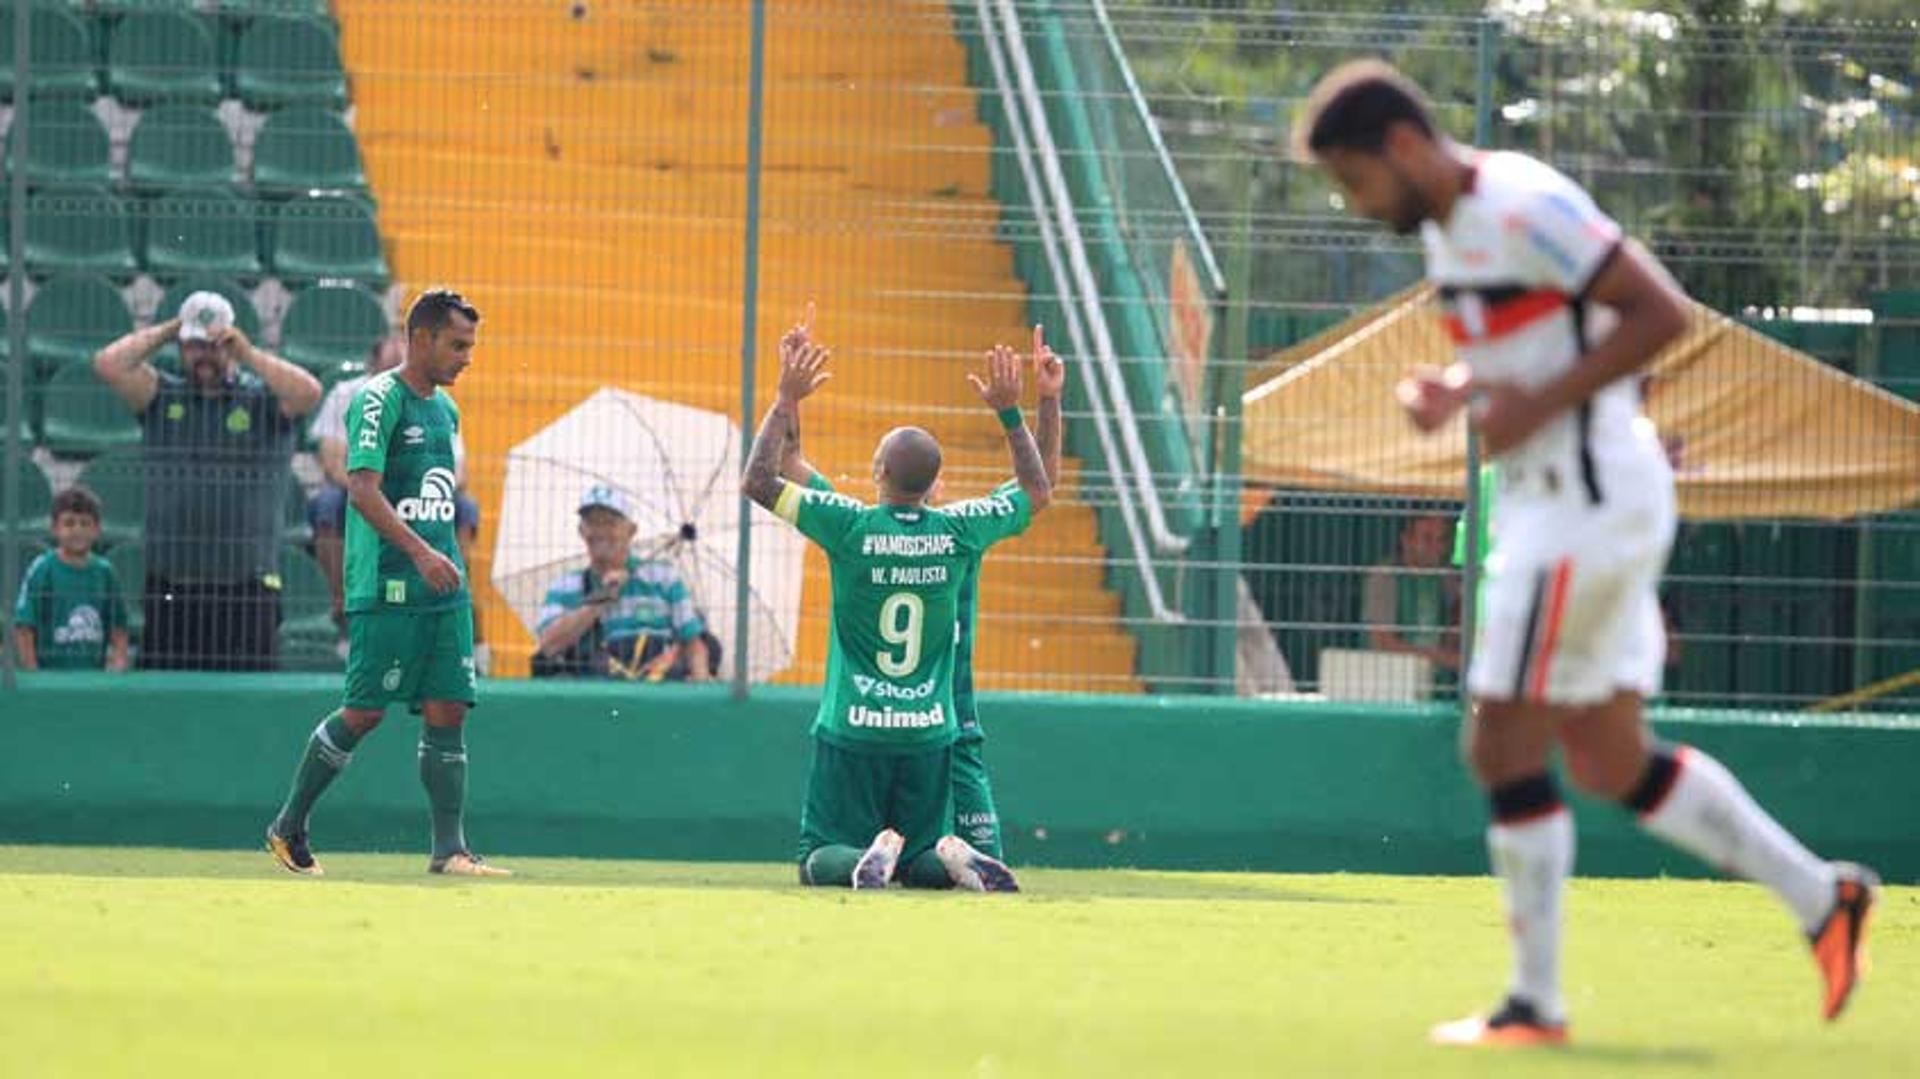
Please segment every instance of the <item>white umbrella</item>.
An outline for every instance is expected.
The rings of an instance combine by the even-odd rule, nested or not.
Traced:
[[[725,646],[729,672],[736,649],[739,429],[726,415],[613,389],[602,389],[510,451],[491,579],[530,633],[547,590],[565,574],[581,572],[589,560],[577,530],[580,499],[589,486],[606,485],[626,492],[634,507],[638,531],[634,548],[641,557],[669,560],[678,568],[710,629]],[[804,540],[791,527],[753,506],[750,571],[749,676],[761,681],[792,664],[799,612]]]

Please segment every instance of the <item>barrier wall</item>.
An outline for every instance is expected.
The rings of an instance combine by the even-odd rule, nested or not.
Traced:
[[[983,710],[1012,859],[1023,864],[1285,871],[1484,872],[1483,810],[1454,754],[1457,720],[1444,709],[1183,699],[988,695]],[[711,688],[497,682],[486,686],[468,738],[471,755],[469,835],[484,853],[781,861],[792,856],[814,695],[805,689],[764,689],[742,704]],[[305,734],[338,697],[337,679],[316,676],[40,675],[23,677],[20,692],[0,695],[0,842],[244,848],[255,844],[281,798]],[[1675,710],[1658,719],[1663,736],[1696,744],[1722,758],[1784,822],[1825,855],[1871,861],[1891,879],[1920,881],[1920,721],[1879,717],[1809,721]],[[367,742],[315,815],[318,850],[425,851],[427,819],[414,765],[415,722],[398,712]],[[1580,870],[1593,875],[1699,874],[1704,868],[1645,839],[1612,807],[1581,804]]]

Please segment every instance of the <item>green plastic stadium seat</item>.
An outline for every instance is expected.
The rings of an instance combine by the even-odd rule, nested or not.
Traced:
[[[234,148],[226,128],[211,109],[193,105],[172,104],[156,106],[144,112],[129,143],[128,182],[136,189],[151,191],[175,188],[221,188],[232,184],[235,172]]]
[[[29,43],[31,80],[30,93],[34,98],[51,97],[91,98],[99,92],[94,43],[88,24],[64,4],[37,3],[32,11]],[[12,98],[14,90],[14,12],[12,4],[0,5],[0,97]]]
[[[321,196],[291,200],[278,209],[271,247],[272,267],[281,278],[290,280],[351,279],[383,287],[390,275],[371,208],[361,200],[344,196]]]
[[[214,0],[213,8],[221,17],[235,20],[277,16],[286,17],[300,17],[324,20],[330,17],[329,0]]]
[[[28,350],[42,373],[67,365],[84,365],[103,347],[134,329],[134,319],[120,291],[105,279],[91,274],[55,277],[42,284],[26,308]]]
[[[62,366],[48,379],[43,390],[43,445],[57,456],[89,457],[114,449],[138,445],[141,439],[140,425],[127,407],[95,374],[89,364]]]
[[[45,529],[48,521],[53,495],[49,480],[43,471],[23,453],[16,475],[16,483],[20,492],[17,512],[13,518],[24,529],[32,529],[37,534]],[[6,593],[7,600],[11,601],[12,593]],[[0,453],[4,453],[4,447],[0,447]]]
[[[155,276],[170,277],[186,274],[215,274],[242,277],[258,277],[262,271],[258,253],[257,204],[222,191],[208,189],[163,196],[148,212],[144,263]]]
[[[175,316],[188,296],[197,291],[213,291],[225,297],[234,307],[236,323],[242,331],[257,343],[261,341],[261,320],[248,291],[232,278],[209,275],[198,275],[179,280],[167,289],[156,310],[156,319],[164,320]]]
[[[30,105],[25,126],[27,138],[26,159],[23,166],[18,158],[19,124],[9,129],[7,141],[7,159],[11,167],[22,167],[30,185],[39,186],[66,184],[106,184],[111,178],[109,137],[105,127],[89,107],[76,101],[53,100]]]
[[[339,638],[339,630],[332,618],[332,593],[323,570],[315,559],[298,546],[287,544],[282,547],[279,563],[282,584],[280,633],[283,640],[292,637],[324,641],[330,646]]]
[[[138,543],[144,531],[146,478],[139,446],[117,449],[94,458],[81,470],[79,482],[90,488],[101,499],[103,507],[102,542],[111,548]]]
[[[101,187],[49,188],[30,195],[25,248],[28,269],[35,274],[66,272],[93,272],[115,277],[131,277],[138,269],[133,253],[129,219],[124,202]]]
[[[347,103],[347,88],[336,37],[326,23],[308,18],[270,16],[255,18],[241,34],[236,52],[234,83],[236,95],[249,107],[264,112],[295,105],[313,105],[341,108]]]
[[[270,115],[259,133],[254,148],[253,180],[256,191],[265,194],[280,194],[314,190],[366,190],[367,182],[356,138],[338,114],[326,109],[296,108]]]
[[[332,374],[352,365],[364,363],[376,343],[389,332],[388,319],[379,301],[368,291],[354,286],[325,286],[306,289],[294,296],[282,324],[281,356],[317,374]]]
[[[139,106],[165,101],[215,103],[221,98],[220,64],[213,34],[197,15],[181,11],[149,10],[129,13],[118,21],[107,44],[107,92],[122,103]]]
[[[144,627],[144,603],[146,587],[146,570],[143,545],[136,541],[127,541],[111,546],[106,553],[106,558],[114,567],[127,609],[130,641],[137,647]]]

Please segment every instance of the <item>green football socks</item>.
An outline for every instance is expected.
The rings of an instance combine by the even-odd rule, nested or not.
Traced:
[[[336,710],[325,718],[310,735],[303,755],[297,767],[289,794],[273,825],[275,834],[286,836],[306,832],[312,807],[323,792],[350,762],[353,750],[361,738],[346,725],[341,711]]]
[[[440,860],[466,850],[463,828],[463,819],[467,764],[462,726],[439,727],[423,725],[418,757],[420,778],[427,792],[431,811],[433,839],[433,859]]]
[[[856,865],[865,853],[863,848],[840,845],[832,845],[818,848],[811,852],[801,865],[801,880],[804,885],[823,887],[850,887]]]
[[[905,864],[904,869],[896,874],[905,887],[920,889],[951,889],[955,885],[945,866],[933,848],[929,848]]]

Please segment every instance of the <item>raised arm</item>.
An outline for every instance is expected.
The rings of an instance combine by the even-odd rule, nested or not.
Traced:
[[[291,420],[312,413],[322,399],[323,389],[319,381],[304,369],[256,346],[237,325],[226,330],[219,343],[234,361],[249,368],[260,377],[279,404],[281,414]]]
[[[1035,439],[1040,449],[1049,485],[1057,488],[1060,480],[1063,438],[1062,399],[1065,381],[1064,362],[1044,343],[1044,327],[1036,323],[1033,332],[1032,364],[1038,399]]]
[[[985,380],[970,372],[967,376],[984,403],[994,410],[1006,432],[1015,477],[1035,514],[1051,503],[1052,487],[1040,449],[1019,410],[1022,388],[1022,361],[1013,350],[997,344],[987,357],[988,371]]]
[[[832,378],[831,374],[823,370],[831,355],[830,350],[812,343],[808,335],[813,309],[810,303],[806,319],[782,338],[780,345],[781,370],[774,403],[758,431],[743,472],[741,490],[746,497],[771,511],[778,500],[784,483],[782,473],[790,443],[797,453],[799,407],[801,402]]]
[[[791,417],[788,435],[781,457],[780,475],[789,482],[804,486],[810,485],[819,474],[816,468],[804,457],[801,447],[800,419],[797,408]]]
[[[173,318],[125,335],[106,346],[93,358],[92,365],[95,372],[136,415],[144,413],[158,392],[159,384],[158,374],[149,361],[154,354],[177,336],[181,320]]]
[[[804,456],[801,446],[800,420],[797,411],[790,417],[790,429],[781,453],[780,475],[791,483],[803,486],[810,485],[819,473]],[[810,343],[811,324],[815,314],[815,304],[810,301],[800,322],[790,329],[781,341],[781,353],[783,357],[793,350],[801,348]]]

